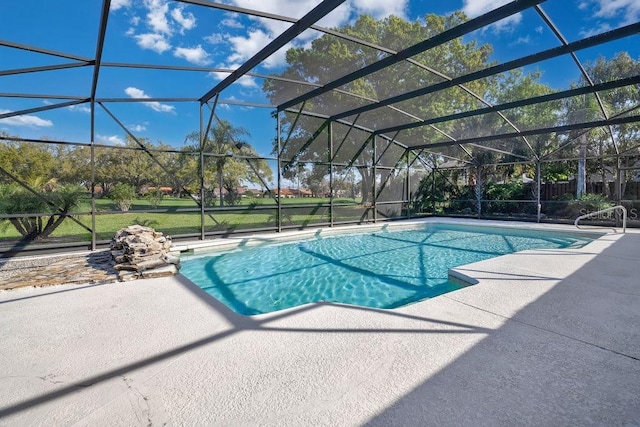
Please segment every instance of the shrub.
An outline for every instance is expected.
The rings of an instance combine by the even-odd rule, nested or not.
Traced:
[[[16,184],[0,185],[0,213],[7,214],[48,213],[49,215],[29,217],[15,217],[0,221],[2,228],[7,227],[10,223],[22,236],[25,241],[47,238],[67,217],[70,212],[79,205],[85,192],[81,186],[75,185],[65,185],[54,189],[47,187],[42,189],[39,196]]]
[[[147,201],[148,201],[150,206],[152,209],[156,209],[164,197],[164,193],[161,189],[157,188],[156,189],[152,189],[147,192],[144,196]]]
[[[119,183],[114,186],[109,195],[109,198],[111,198],[119,209],[124,212],[128,211],[136,197],[136,192],[135,188],[131,185],[126,183]]]

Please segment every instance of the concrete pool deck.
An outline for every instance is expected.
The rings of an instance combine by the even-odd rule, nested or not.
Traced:
[[[609,234],[579,249],[522,252],[460,267],[457,272],[480,280],[476,285],[398,309],[380,310],[325,303],[312,304],[250,318],[237,315],[181,276],[120,283],[29,288],[0,292],[0,366],[0,425],[317,425],[639,425],[640,417],[640,232],[631,229],[627,234]]]

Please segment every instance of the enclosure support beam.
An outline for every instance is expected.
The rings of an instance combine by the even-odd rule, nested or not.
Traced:
[[[276,110],[277,126],[277,135],[276,139],[277,143],[277,148],[276,152],[278,153],[277,158],[277,196],[276,201],[277,205],[277,209],[276,222],[277,232],[282,232],[282,217],[281,194],[281,175],[282,171],[281,162],[281,124],[280,113]]]
[[[436,214],[436,204],[435,199],[436,185],[436,181],[437,163],[434,158],[433,160],[432,158],[433,165],[432,172],[432,215],[435,216]],[[432,156],[435,157],[435,155]]]
[[[375,62],[347,75],[328,83],[321,87],[311,91],[292,100],[285,102],[278,106],[278,110],[282,110],[320,95],[363,77],[374,73],[413,56],[450,41],[522,11],[545,0],[516,0],[489,12],[443,32],[435,36],[402,50],[379,61]]]
[[[96,250],[96,216],[95,193],[95,101],[101,63],[107,26],[109,16],[110,0],[103,0],[98,38],[96,48],[90,98],[90,143],[91,187],[91,222],[92,226],[91,239],[91,250]]]
[[[495,141],[514,138],[524,135],[539,135],[551,133],[557,133],[566,132],[579,129],[587,129],[612,125],[640,122],[640,116],[635,115],[633,116],[628,116],[588,122],[565,125],[555,126],[537,129],[522,131],[518,133],[510,133],[486,136],[484,137],[476,137],[458,140],[454,142],[441,142],[417,145],[410,148],[414,149],[427,149],[462,144],[481,143],[487,141]]]
[[[597,84],[575,88],[520,100],[477,109],[448,115],[413,123],[399,125],[377,130],[378,133],[386,133],[396,131],[406,130],[444,122],[483,115],[493,112],[497,112],[505,110],[544,103],[556,100],[561,100],[580,95],[584,95],[634,85],[640,83],[640,76],[633,76],[625,78]]]
[[[95,198],[96,200],[95,189],[96,166],[95,159],[95,102],[90,102],[90,169],[91,191],[90,205],[91,215],[91,250],[95,252],[96,248],[97,239],[96,232],[96,207]]]
[[[359,115],[358,115],[351,124],[348,129],[345,135],[335,151],[332,158],[336,159],[335,158],[340,151],[343,145],[347,140],[359,117]]]
[[[541,221],[541,163],[539,159],[536,163],[536,196],[537,218],[537,222],[540,223]]]
[[[199,170],[200,194],[200,232],[201,230],[200,239],[205,240],[205,221],[204,178],[204,141],[206,137],[204,130],[204,119],[203,104],[199,104],[199,109],[199,146],[199,162],[200,166]]]
[[[0,114],[0,119],[2,119],[29,114],[44,111],[73,106],[87,102],[90,99],[84,99],[82,100],[77,100],[54,104],[37,107],[9,112]]]
[[[216,95],[213,106],[211,109],[209,117],[206,128],[201,136],[201,147],[205,148],[204,147],[204,143],[209,132],[211,128],[212,121],[214,117],[219,97],[219,95]]]
[[[543,20],[552,31],[560,42],[565,46],[569,44],[568,42],[557,27],[550,18],[539,5],[535,5],[535,9]],[[594,83],[575,53],[571,51],[570,55],[584,78],[590,86],[594,86]],[[605,119],[609,118],[605,107],[599,93],[595,92],[594,94],[600,110]],[[612,128],[608,125],[607,129],[613,145],[616,152],[618,152],[619,148]]]
[[[582,50],[622,38],[637,34],[640,29],[640,23],[635,23],[594,36],[573,42],[565,46],[560,46],[478,71],[449,80],[392,97],[371,104],[334,115],[333,119],[337,119],[379,108],[385,106],[402,102],[410,99],[429,94],[473,81],[495,75],[518,68],[537,63],[567,54],[575,51]]]
[[[334,10],[344,2],[344,0],[325,0],[291,26],[233,72],[203,96],[200,100],[201,103],[205,103],[214,96],[235,82],[244,75],[274,53],[284,46],[301,33]]]
[[[410,176],[410,169],[411,163],[410,165],[409,155],[410,151],[406,149],[405,153],[406,157],[406,166],[407,164],[406,173],[407,173],[406,178],[406,203],[407,215],[407,219],[411,219],[411,213],[410,206],[411,200],[410,183],[411,185]]]
[[[334,227],[334,178],[333,155],[333,122],[329,120],[328,129],[328,151],[329,173],[329,186],[330,190],[329,207],[330,227]]]
[[[290,138],[297,124],[299,119],[301,116],[305,106],[306,102],[303,102],[300,109],[297,113],[295,118],[288,132],[286,139],[283,141],[281,149],[284,150],[289,141]],[[279,155],[283,154],[279,152]]]
[[[372,139],[373,149],[373,177],[372,182],[373,192],[372,196],[373,198],[372,202],[373,212],[373,218],[375,224],[377,221],[377,208],[376,204],[377,196],[377,187],[376,183],[377,175],[377,135],[374,134]]]

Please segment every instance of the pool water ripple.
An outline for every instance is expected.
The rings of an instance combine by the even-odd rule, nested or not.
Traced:
[[[597,236],[566,233],[508,229],[499,230],[483,227],[430,225],[420,229],[341,235],[280,244],[245,248],[202,256],[183,257],[181,273],[210,294],[240,314],[249,315],[271,312],[313,302],[325,301],[379,308],[394,308],[458,289],[462,286],[448,281],[448,272],[450,268],[526,249],[553,249],[583,246]]]

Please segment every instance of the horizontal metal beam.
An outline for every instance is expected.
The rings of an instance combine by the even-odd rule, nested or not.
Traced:
[[[580,50],[586,49],[618,39],[630,36],[640,32],[640,23],[635,23],[605,33],[579,40],[575,42],[553,48],[534,54],[468,74],[449,80],[379,101],[375,103],[333,115],[331,119],[338,119],[373,110],[385,106],[426,95],[476,80],[496,75],[508,71],[550,59]]]
[[[198,98],[193,98],[163,97],[136,98],[123,98],[117,97],[115,98],[96,98],[96,102],[113,103],[123,103],[156,102],[193,102],[198,101]]]
[[[451,141],[417,145],[407,147],[410,149],[419,149],[423,148],[427,149],[439,147],[443,147],[455,145],[476,143],[481,144],[485,142],[516,138],[523,136],[539,135],[551,133],[558,133],[581,129],[596,128],[611,125],[616,125],[629,123],[640,122],[640,116],[628,116],[624,117],[612,118],[607,119],[573,124],[569,125],[563,125],[510,133],[463,139],[452,142]]]
[[[594,86],[586,86],[525,99],[473,110],[425,120],[417,123],[411,123],[390,127],[376,131],[376,134],[400,131],[448,121],[462,119],[510,109],[533,105],[590,93],[618,88],[640,83],[640,75],[627,78],[593,85]]]
[[[0,93],[0,98],[13,98],[36,99],[64,99],[85,100],[88,98],[85,96],[60,95],[44,94],[37,94],[15,93]]]
[[[445,43],[522,11],[537,4],[541,3],[546,0],[516,0],[503,6],[432,37],[398,52],[383,59],[326,84],[320,88],[283,103],[277,107],[279,111],[292,107],[304,101],[315,97],[380,70],[437,46]]]
[[[33,67],[6,70],[0,71],[0,76],[23,74],[29,73],[50,71],[82,67],[94,65],[90,62],[73,62],[75,63],[70,63],[53,65]]]
[[[194,102],[199,101],[199,98],[165,98],[161,97],[145,98],[119,98],[96,98],[96,102],[109,103],[134,103],[157,102]],[[275,105],[257,103],[253,103],[231,100],[221,100],[217,103],[221,104],[239,106],[262,108],[275,108]]]
[[[48,55],[85,62],[92,62],[93,58],[89,58],[58,51],[47,49],[41,48],[34,46],[12,42],[4,40],[0,40],[0,46],[4,46],[14,48],[21,50],[29,51]]]
[[[79,104],[84,103],[89,101],[89,99],[85,99],[83,100],[77,100],[60,103],[56,104],[46,105],[39,107],[21,110],[13,111],[6,113],[0,114],[0,119],[3,119],[28,114],[55,109],[62,108]]]
[[[294,38],[319,20],[326,16],[337,7],[342,4],[345,0],[325,0],[301,18],[252,57],[250,58],[229,76],[219,83],[202,97],[200,99],[201,105],[207,102],[213,97],[229,86],[274,53],[284,46]]]

